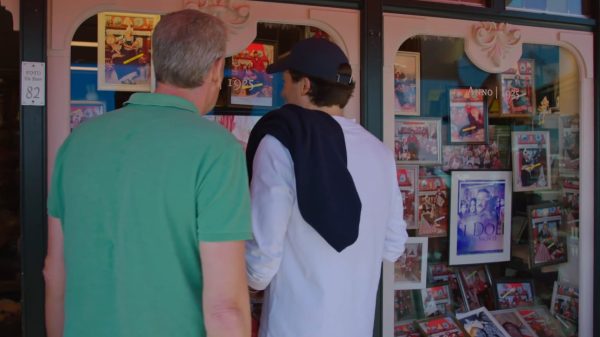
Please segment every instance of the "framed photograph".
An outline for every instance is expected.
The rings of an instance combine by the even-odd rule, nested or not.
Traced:
[[[471,337],[490,336],[509,336],[506,331],[488,310],[484,306],[465,313],[456,315],[457,320],[462,323],[465,330]]]
[[[413,320],[417,319],[421,317],[420,297],[417,290],[394,290],[394,322],[399,322],[407,320]]]
[[[416,197],[418,173],[418,166],[398,165],[397,168],[397,177],[400,191],[402,195],[404,213],[404,219],[407,225],[407,229],[418,229],[416,218],[417,218],[417,206]]]
[[[546,306],[541,305],[537,306],[517,309],[517,312],[529,326],[538,336],[555,337],[566,337],[561,328],[559,321],[553,317],[551,313],[548,310]]]
[[[563,177],[561,184],[562,186],[561,195],[562,197],[561,210],[563,221],[565,225],[565,230],[573,237],[579,237],[579,201],[580,197],[579,192],[579,177]]]
[[[579,290],[578,288],[563,282],[555,282],[552,295],[552,299],[550,309],[551,313],[559,316],[576,324],[578,323],[579,295]]]
[[[267,74],[266,69],[268,65],[273,63],[276,55],[275,42],[263,42],[255,41],[239,53],[231,56],[230,75],[227,86],[229,89],[229,106],[248,107],[273,107],[273,75]]]
[[[448,283],[450,276],[455,274],[453,270],[449,267],[447,263],[443,262],[432,262],[427,265],[428,277],[428,284],[433,285],[443,283]]]
[[[421,289],[425,288],[427,275],[426,272],[428,245],[428,238],[424,237],[409,237],[405,244],[405,250],[403,254],[394,264],[394,289],[398,290],[413,289]]]
[[[508,334],[508,336],[515,337],[537,337],[537,336],[515,309],[508,309],[504,310],[491,311],[492,316],[496,319]]]
[[[579,128],[579,115],[561,115],[559,118],[559,152],[560,156],[559,165],[559,172],[563,175],[568,174],[577,175],[579,172],[579,156],[580,148],[579,135],[580,137]]]
[[[455,88],[449,90],[449,126],[450,130],[449,135],[450,137],[449,142],[452,144],[483,144],[488,142],[487,128],[488,124],[488,119],[485,98],[482,92],[476,89],[468,88]]]
[[[414,321],[418,328],[424,336],[441,337],[468,337],[467,333],[464,330],[460,324],[453,317],[449,316],[440,316],[436,317],[430,318]]]
[[[420,116],[419,106],[420,102],[420,54],[416,52],[397,51],[394,64],[394,111],[396,115],[405,115]]]
[[[496,280],[494,286],[496,302],[496,308],[501,309],[506,309],[527,306],[534,306],[534,295],[533,280],[513,280],[505,279],[503,280]]]
[[[510,170],[511,150],[510,142],[511,138],[510,126],[506,125],[488,125],[488,144],[450,145],[443,146],[443,158],[442,167],[444,171],[459,170]]]
[[[511,171],[452,171],[452,178],[450,220],[449,265],[458,265],[510,261],[511,219],[512,192],[511,187]]]
[[[492,288],[492,284],[489,272],[486,265],[473,265],[471,266],[465,266],[456,268],[457,278],[458,278],[460,287],[466,302],[466,310],[473,310],[483,306],[489,309],[494,309],[494,296]]]
[[[534,89],[535,81],[534,77],[535,65],[534,59],[521,59],[515,68],[512,68],[500,75],[500,82],[502,101],[502,105],[501,114],[514,117],[533,116],[536,108],[535,87]]]
[[[431,317],[441,315],[449,314],[453,312],[453,305],[452,305],[450,289],[447,283],[442,285],[437,285],[421,289],[421,296],[423,312],[425,317]]]
[[[550,136],[548,131],[516,131],[512,133],[512,143],[514,186],[513,188],[515,192],[525,191],[546,190],[551,188]]]
[[[95,117],[102,115],[106,112],[106,104],[102,101],[75,100],[70,102],[70,110],[69,119],[70,129],[72,130],[79,125],[84,122]]]
[[[562,223],[561,209],[559,205],[552,203],[548,204],[533,205],[528,207],[529,221],[529,237],[530,259],[530,267],[535,268],[547,265],[557,264],[566,262],[568,258],[566,235]]]
[[[233,134],[236,139],[241,143],[245,151],[250,133],[253,128],[261,117],[262,116],[244,115],[206,115],[205,117],[210,120],[214,121],[218,123],[224,127]]]
[[[398,164],[439,164],[441,161],[441,119],[437,118],[405,118],[397,116],[395,120],[395,147],[396,159]]]
[[[432,237],[447,236],[448,230],[448,210],[449,206],[448,193],[448,189],[445,181],[442,177],[432,176],[419,177],[419,182],[417,194],[418,206],[418,224],[417,235]]]
[[[414,323],[414,320],[405,320],[407,321],[397,322],[394,327],[394,337],[421,337],[421,335],[417,327]]]
[[[98,90],[127,91],[151,91],[153,79],[153,74],[151,61],[152,57],[151,53],[152,49],[151,39],[152,31],[160,19],[160,15],[155,15],[134,13],[100,12],[98,16]]]

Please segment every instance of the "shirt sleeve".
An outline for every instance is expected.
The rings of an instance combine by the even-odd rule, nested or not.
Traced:
[[[196,223],[198,240],[208,242],[246,240],[251,237],[250,210],[250,204],[247,175],[244,155],[240,145],[236,143],[224,149],[211,163],[205,163],[206,170],[202,170],[198,180],[196,192],[197,214]]]
[[[55,161],[54,167],[52,173],[50,191],[48,195],[47,204],[48,213],[49,215],[58,219],[63,220],[64,212],[63,183],[63,156],[65,145],[63,144],[59,149],[56,156]]]
[[[384,253],[383,258],[388,261],[394,262],[403,254],[408,236],[406,229],[406,223],[403,216],[403,203],[402,196],[399,189],[395,172],[393,173],[393,195],[390,215],[387,226],[384,247]]]
[[[288,224],[296,198],[293,164],[289,151],[274,137],[267,135],[261,140],[256,152],[253,164],[253,175],[251,183],[252,219],[254,238],[246,243],[246,261],[249,286],[254,289],[261,290],[267,287],[278,270],[280,265],[283,253],[283,246]]]

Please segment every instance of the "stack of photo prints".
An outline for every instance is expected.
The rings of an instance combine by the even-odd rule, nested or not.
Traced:
[[[569,262],[567,246],[577,241],[579,209],[579,115],[564,113],[548,106],[548,97],[535,97],[535,60],[522,58],[514,68],[496,75],[495,87],[481,88],[465,87],[447,88],[438,100],[446,102],[446,111],[421,111],[432,95],[422,100],[420,94],[419,53],[398,51],[394,68],[394,145],[398,183],[403,198],[404,216],[409,234],[404,255],[397,261],[384,266],[384,304],[393,315],[384,314],[384,324],[394,324],[386,330],[395,337],[442,336],[568,337],[577,335],[578,313],[578,288],[564,279]]]

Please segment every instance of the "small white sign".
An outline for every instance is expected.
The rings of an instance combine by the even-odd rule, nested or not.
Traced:
[[[21,75],[21,105],[28,106],[45,106],[45,63],[39,62],[22,62]]]

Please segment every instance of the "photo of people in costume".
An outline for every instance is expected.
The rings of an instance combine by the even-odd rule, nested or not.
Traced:
[[[459,278],[459,282],[469,311],[484,306],[489,309],[494,309],[494,300],[491,282],[487,268],[485,265],[476,265],[456,268]]]
[[[438,164],[441,160],[441,119],[412,119],[396,117],[395,124],[395,142],[394,147],[396,159],[399,164]]]
[[[483,143],[487,142],[487,123],[488,121],[485,103],[485,97],[482,92],[471,88],[457,88],[449,90],[449,100],[450,104],[449,109],[450,139],[450,143]]]
[[[522,59],[518,61],[516,68],[512,68],[500,75],[500,81],[502,97],[502,114],[517,115],[530,115],[534,114],[536,106],[535,102],[534,75],[535,61],[532,59]]]
[[[402,197],[404,212],[404,219],[408,229],[414,229],[418,228],[416,219],[417,215],[416,193],[417,185],[418,166],[397,165],[397,173],[398,183]]]
[[[579,290],[578,288],[568,284],[560,282],[555,282],[553,292],[551,307],[551,312],[565,319],[577,324],[579,317]]]
[[[533,283],[529,282],[519,282],[501,281],[497,281],[495,285],[495,289],[497,296],[497,305],[498,309],[505,309],[524,306],[530,306],[534,305]]]
[[[501,170],[510,169],[510,157],[511,153],[510,144],[510,127],[503,125],[490,125],[488,128],[489,135],[488,140],[488,144],[445,145],[443,147],[443,171],[460,170],[486,169],[493,170]]]
[[[271,107],[273,104],[273,90],[272,75],[266,73],[266,69],[269,64],[273,63],[275,55],[275,44],[261,43],[254,42],[239,53],[231,57],[231,76],[228,80],[228,86],[230,89],[230,104],[235,105],[260,106]]]
[[[562,263],[567,261],[567,250],[566,237],[562,225],[561,206],[554,205],[544,205],[530,206],[529,210],[530,220],[530,255],[532,268],[546,265]]]
[[[548,131],[514,131],[512,134],[513,160],[514,191],[528,191],[548,189],[551,188],[551,175],[549,133]]]
[[[418,188],[418,225],[417,236],[428,236],[432,237],[439,236],[446,236],[448,232],[448,225],[449,221],[448,212],[449,202],[446,182],[440,177],[420,177]]]

